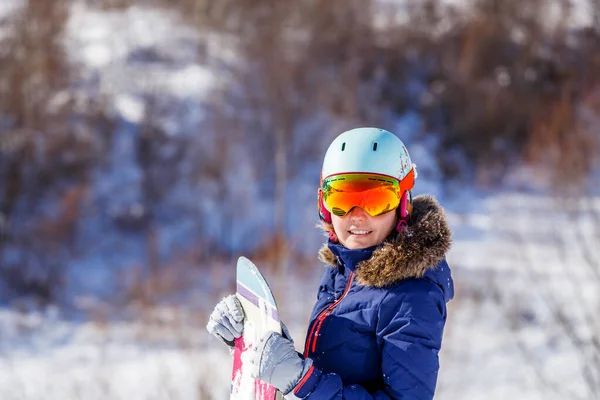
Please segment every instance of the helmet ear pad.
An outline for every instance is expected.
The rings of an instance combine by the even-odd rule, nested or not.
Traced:
[[[320,219],[326,223],[331,224],[332,222],[331,214],[326,208],[324,204],[322,190],[320,187],[318,190],[318,203],[319,215]]]
[[[396,226],[396,231],[400,232],[400,231],[408,226],[408,221],[412,212],[412,196],[409,190],[403,192],[398,209],[398,222]]]

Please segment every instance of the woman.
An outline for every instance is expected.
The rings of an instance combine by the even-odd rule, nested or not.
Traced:
[[[276,387],[289,399],[433,399],[439,367],[438,359],[446,317],[446,304],[453,296],[453,281],[445,257],[451,243],[451,235],[443,210],[431,196],[410,197],[417,173],[404,144],[392,133],[377,128],[359,128],[342,133],[331,144],[325,155],[318,194],[319,213],[323,227],[329,234],[329,242],[320,249],[319,257],[327,266],[311,317],[303,355],[296,353],[289,334],[268,333],[256,347],[254,357],[254,376]],[[207,327],[209,331],[230,344],[243,332],[243,312],[234,295],[217,304]]]

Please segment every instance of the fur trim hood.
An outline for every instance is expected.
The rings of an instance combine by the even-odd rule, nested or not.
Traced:
[[[422,278],[428,270],[434,269],[445,257],[451,245],[451,233],[443,209],[433,196],[421,195],[413,198],[413,212],[408,227],[397,233],[392,235],[381,245],[377,247],[369,258],[358,263],[356,267],[356,278],[358,283],[363,285],[382,288],[393,285],[405,279]],[[326,243],[319,251],[319,259],[329,265],[337,265],[336,257]]]

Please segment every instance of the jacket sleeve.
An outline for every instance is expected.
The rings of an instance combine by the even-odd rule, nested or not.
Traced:
[[[441,290],[432,282],[422,279],[408,281],[391,290],[380,305],[376,333],[381,355],[384,389],[374,393],[370,393],[359,385],[353,384],[344,386],[339,376],[335,374],[324,374],[315,368],[311,369],[293,391],[294,397],[312,400],[334,399],[361,400],[376,399],[433,400],[439,367],[438,353],[440,349],[446,316],[446,307]]]

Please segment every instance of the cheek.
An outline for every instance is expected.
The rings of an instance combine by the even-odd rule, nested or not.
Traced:
[[[332,224],[337,237],[340,242],[345,245],[347,240],[350,236],[349,232],[347,231],[348,227],[348,222],[341,218],[342,217],[332,216]]]
[[[345,231],[344,227],[344,223],[343,219],[337,216],[333,215],[332,216],[332,224],[335,231],[338,235]]]
[[[390,212],[390,213],[384,215],[382,219],[378,221],[378,229],[386,236],[394,229],[396,221],[395,213],[394,212]]]

